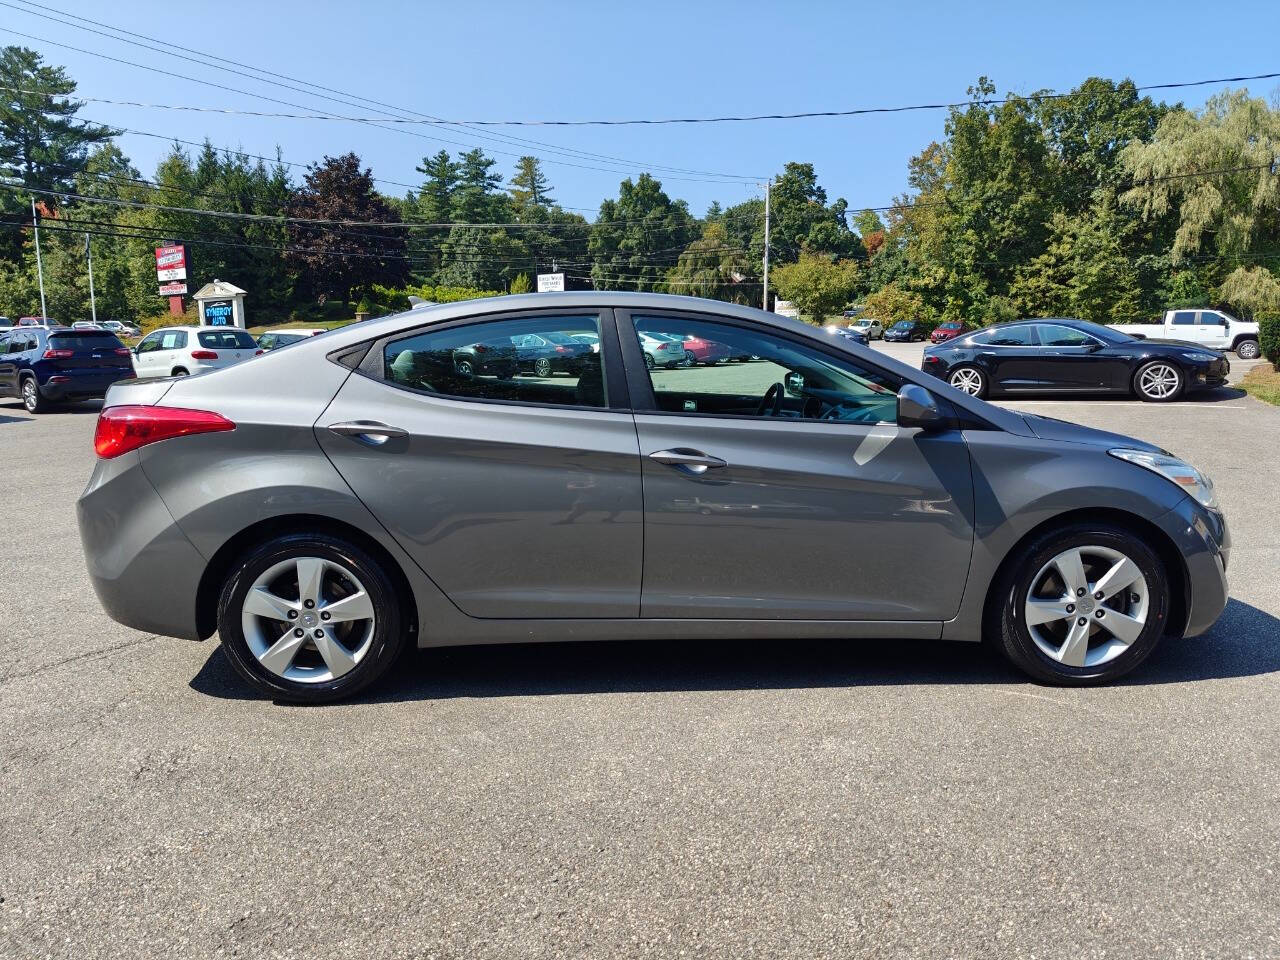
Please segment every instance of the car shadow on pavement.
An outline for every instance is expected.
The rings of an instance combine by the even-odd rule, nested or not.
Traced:
[[[665,640],[475,646],[411,651],[369,692],[353,702],[393,702],[456,698],[608,693],[805,688],[894,685],[1011,683],[1026,680],[985,645],[936,641],[810,640],[685,641]],[[1206,637],[1164,641],[1148,662],[1121,684],[1177,683],[1280,672],[1280,619],[1234,599]],[[207,696],[232,699],[263,699],[236,675],[218,645],[189,685]]]
[[[98,400],[70,402],[53,406],[48,412],[40,414],[40,416],[56,416],[62,414],[92,414],[96,416],[102,409],[102,401]],[[25,413],[25,408],[20,400],[13,399],[6,402],[0,400],[0,409],[9,409]],[[33,414],[11,419],[26,421],[33,419]],[[0,417],[0,423],[5,422],[7,418]]]
[[[1084,402],[1143,402],[1134,394],[1104,393],[1082,393],[1069,394],[1003,395],[995,398],[1002,403],[1009,402],[1031,407],[1041,404],[1057,405]],[[1238,400],[1247,396],[1245,391],[1229,385],[1220,387],[1190,392],[1174,400],[1173,404],[1207,404],[1228,402]],[[1161,403],[1152,403],[1147,405],[1154,409],[1161,407]]]

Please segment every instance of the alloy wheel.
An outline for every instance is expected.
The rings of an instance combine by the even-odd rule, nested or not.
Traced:
[[[246,595],[241,610],[241,627],[250,652],[266,670],[284,679],[302,683],[326,683],[347,674],[361,662],[372,646],[376,621],[372,599],[354,573],[341,563],[313,556],[289,558],[271,566],[256,579]]]
[[[965,367],[953,372],[949,380],[950,385],[972,396],[978,396],[981,392],[983,383],[981,373],[976,369]]]
[[[1120,551],[1099,545],[1085,545],[1065,550],[1046,563],[1031,581],[1023,606],[1026,627],[1034,643],[1045,656],[1068,667],[1098,667],[1123,654],[1142,634],[1146,626],[1151,597],[1147,581],[1137,564]]]
[[[33,380],[29,378],[23,381],[22,391],[21,389],[23,403],[28,412],[35,413],[39,405],[39,400],[37,392],[37,388]]]
[[[1239,359],[1244,360],[1250,360],[1255,359],[1259,356],[1260,350],[1258,342],[1251,340],[1245,340],[1240,342],[1236,348],[1236,352]]]
[[[552,372],[551,362],[546,358],[539,358],[535,363],[534,371],[537,376],[541,378],[547,378],[551,376]]]
[[[1139,389],[1144,395],[1153,399],[1161,400],[1168,399],[1175,395],[1180,387],[1181,377],[1178,371],[1170,365],[1162,363],[1155,363],[1144,368],[1139,376],[1138,385]]]

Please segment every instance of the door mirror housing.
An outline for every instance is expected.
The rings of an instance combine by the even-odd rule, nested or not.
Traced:
[[[795,371],[789,371],[784,377],[784,391],[786,395],[793,397],[803,397],[804,379],[803,375]]]
[[[906,428],[918,428],[924,431],[936,431],[944,429],[947,424],[947,418],[942,412],[935,397],[925,388],[915,384],[906,384],[897,393],[897,425]]]

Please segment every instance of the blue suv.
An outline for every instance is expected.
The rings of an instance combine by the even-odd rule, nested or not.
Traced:
[[[27,326],[0,332],[0,397],[13,396],[20,397],[27,411],[33,414],[46,411],[51,405],[59,402],[103,398],[112,383],[135,377],[129,349],[112,333],[104,330],[84,330]]]

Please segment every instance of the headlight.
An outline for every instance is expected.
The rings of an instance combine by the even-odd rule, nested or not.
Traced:
[[[1216,499],[1212,481],[1194,467],[1182,460],[1169,454],[1151,452],[1126,448],[1116,448],[1108,451],[1110,455],[1146,468],[1162,476],[1193,497],[1205,507],[1216,508]]]
[[[1208,362],[1217,359],[1216,355],[1200,352],[1182,352],[1181,355],[1185,359],[1198,362]]]

